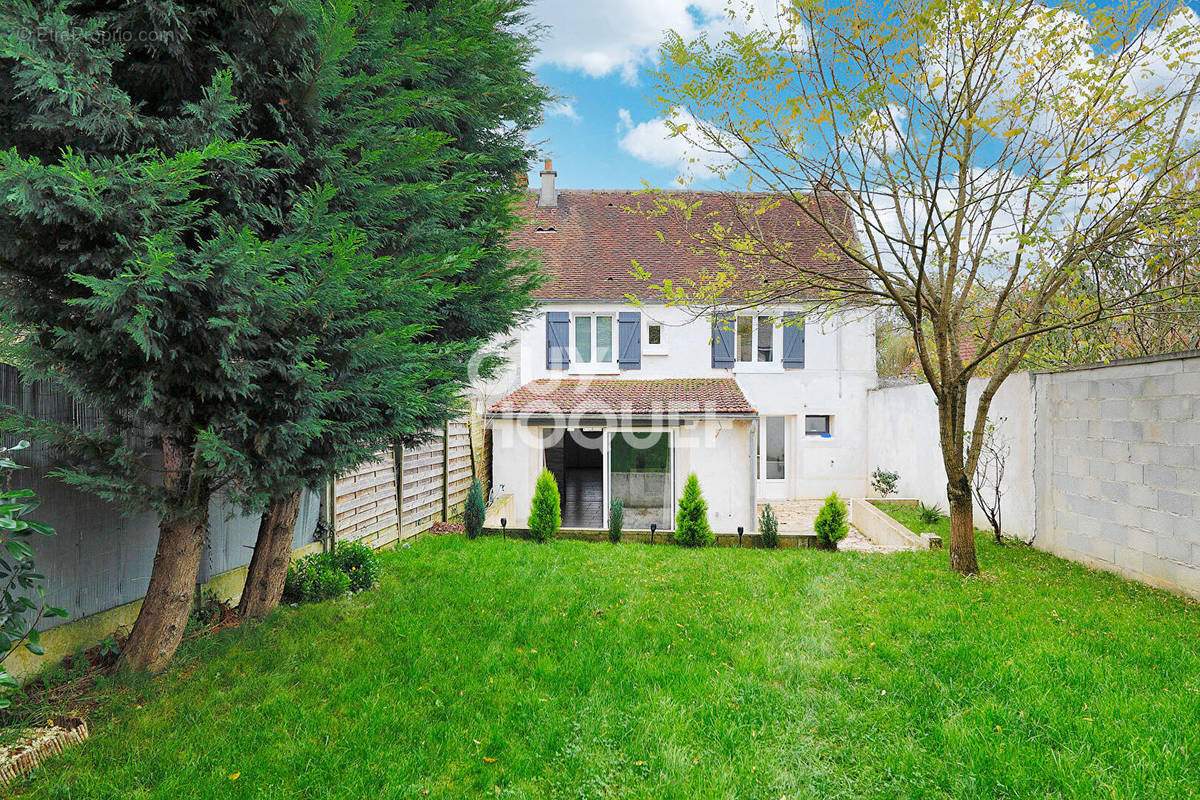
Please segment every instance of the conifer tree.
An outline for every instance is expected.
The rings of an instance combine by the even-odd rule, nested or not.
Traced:
[[[485,517],[485,502],[482,487],[477,478],[473,479],[468,492],[463,518],[464,527],[467,538],[472,539],[476,538],[482,534]]]
[[[396,437],[414,437],[448,416],[472,351],[495,329],[507,327],[527,303],[531,269],[500,246],[511,225],[512,174],[524,168],[523,133],[536,117],[541,94],[522,70],[521,83],[467,103],[465,85],[438,94],[439,81],[466,83],[467,55],[483,58],[468,39],[513,21],[511,3],[434,2],[419,4],[326,5],[188,3],[74,5],[46,0],[0,20],[0,288],[6,294],[2,355],[31,377],[50,376],[99,412],[99,423],[87,430],[40,420],[5,420],[54,443],[71,461],[62,478],[131,509],[153,508],[161,515],[160,538],[146,599],[122,657],[127,666],[154,671],[164,667],[182,637],[205,538],[210,497],[220,489],[249,505],[268,503],[264,527],[290,542],[299,488],[360,462]],[[525,40],[513,36],[506,68],[510,77],[529,55]],[[498,110],[507,101],[517,134],[503,134]],[[131,431],[144,432],[156,447],[150,455],[133,445]],[[271,572],[270,548],[255,547],[260,571]]]
[[[535,541],[544,542],[553,537],[561,527],[561,498],[558,486],[552,473],[544,468],[536,482],[528,524],[531,535]]]
[[[686,480],[683,493],[680,499],[676,519],[676,526],[673,535],[675,542],[690,547],[707,546],[714,542],[715,538],[707,518],[707,504],[702,495],[698,478],[695,473],[691,473]]]

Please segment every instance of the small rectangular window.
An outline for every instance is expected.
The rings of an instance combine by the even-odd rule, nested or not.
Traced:
[[[587,316],[575,317],[575,363],[590,363],[592,359],[592,331],[591,326],[592,318]]]
[[[765,316],[759,316],[757,322],[757,360],[760,362],[770,362],[773,358],[773,336],[774,328],[772,318]]]
[[[595,320],[596,330],[596,362],[601,363],[611,363],[613,359],[613,318],[609,316],[597,316]]]
[[[754,353],[754,318],[750,316],[738,316],[736,322],[737,346],[737,360],[741,362],[748,362],[753,361]]]
[[[662,326],[658,324],[649,324],[647,332],[647,341],[649,345],[657,346],[662,344]]]
[[[805,418],[805,432],[807,436],[826,437],[831,437],[831,415],[807,415]]]

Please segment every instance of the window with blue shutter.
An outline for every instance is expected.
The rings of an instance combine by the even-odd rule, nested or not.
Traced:
[[[569,350],[570,328],[570,316],[568,312],[546,312],[546,363],[547,369],[556,370],[565,370],[569,368],[570,360]]]
[[[620,312],[618,316],[619,341],[618,362],[620,370],[641,369],[641,335],[640,312]]]
[[[794,313],[784,315],[783,319],[782,366],[786,369],[803,369],[805,365],[805,344],[804,321],[802,315]]]
[[[726,315],[718,315],[713,317],[711,346],[712,350],[712,368],[733,368],[735,360],[734,333],[732,316]]]

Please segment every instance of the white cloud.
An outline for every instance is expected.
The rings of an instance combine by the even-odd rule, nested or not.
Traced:
[[[577,122],[583,119],[577,111],[573,102],[569,100],[560,100],[547,105],[545,111],[547,117],[561,116]]]
[[[779,0],[733,0],[733,17],[729,12],[729,0],[537,0],[530,9],[533,20],[547,27],[536,63],[550,64],[598,78],[617,73],[628,83],[636,83],[639,69],[657,62],[657,51],[669,29],[689,39],[703,33],[719,35],[728,30],[744,30],[765,25],[767,20],[778,16]]]
[[[668,118],[660,117],[635,124],[629,110],[619,109],[617,130],[619,147],[636,158],[652,165],[676,170],[678,177],[686,181],[706,178],[729,168],[736,162],[730,153],[741,153],[745,149],[727,134],[699,123],[687,109],[677,107]],[[686,126],[685,132],[675,133],[679,126]]]

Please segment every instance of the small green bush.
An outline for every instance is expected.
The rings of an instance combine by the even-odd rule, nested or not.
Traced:
[[[778,546],[779,536],[778,520],[777,516],[768,503],[761,512],[758,524],[762,547],[773,549]]]
[[[357,592],[372,588],[378,583],[380,570],[377,553],[370,547],[358,542],[341,542],[336,547],[334,562],[335,566],[350,578],[349,591]]]
[[[608,535],[610,542],[615,544],[620,542],[623,530],[624,512],[623,500],[614,497],[610,502],[609,516]]]
[[[897,491],[897,486],[899,478],[898,473],[877,467],[871,475],[870,482],[873,489],[885,498],[893,494]]]
[[[707,504],[702,495],[698,477],[693,472],[687,478],[682,496],[680,500],[676,520],[676,528],[673,535],[675,542],[690,547],[708,546],[714,542],[715,538],[707,518]]]
[[[918,501],[917,506],[917,513],[919,518],[922,523],[930,525],[935,525],[941,521],[945,516],[940,507],[935,504],[931,505],[926,505],[925,503]]]
[[[845,503],[834,492],[827,497],[815,520],[814,529],[821,544],[832,549],[836,549],[838,543],[848,535],[848,511]]]
[[[553,537],[561,526],[561,502],[559,489],[552,473],[548,470],[543,470],[537,480],[531,506],[528,526],[533,539],[542,543]]]
[[[485,518],[485,501],[481,484],[476,477],[472,482],[467,496],[463,519],[464,530],[468,539],[474,539],[482,534]]]
[[[315,602],[331,599],[370,588],[378,582],[379,573],[378,556],[370,547],[356,542],[343,542],[338,544],[332,553],[313,553],[290,564],[285,579],[283,598],[285,602]]]

